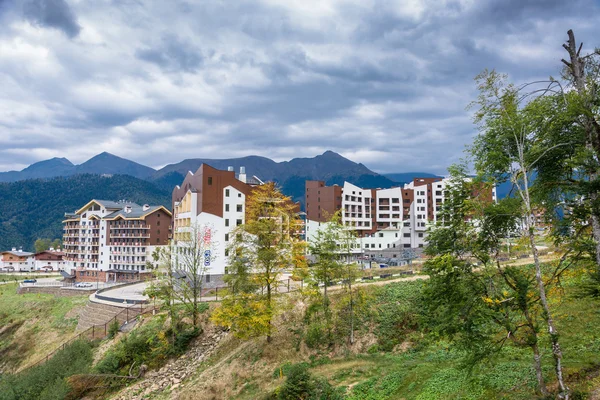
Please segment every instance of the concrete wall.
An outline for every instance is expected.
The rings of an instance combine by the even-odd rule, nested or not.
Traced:
[[[89,290],[65,289],[58,287],[52,287],[20,286],[17,290],[17,294],[35,293],[48,294],[53,294],[59,297],[66,297],[75,296],[88,295],[91,293]]]

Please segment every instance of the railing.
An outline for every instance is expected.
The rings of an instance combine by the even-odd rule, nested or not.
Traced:
[[[124,229],[150,229],[151,227],[151,225],[139,225],[141,226],[135,225],[128,226],[126,225],[112,225],[110,228],[110,230]]]
[[[126,233],[122,233],[120,234],[110,234],[110,238],[150,238],[150,234],[142,233],[130,233],[124,234]]]
[[[125,316],[124,323],[119,326],[121,326],[133,321],[139,316],[158,310],[158,307],[152,306],[145,307],[141,305],[134,307],[129,307],[125,308],[104,324],[93,325],[80,333],[64,342],[37,362],[28,366],[20,371],[21,372],[25,371],[37,366],[41,365],[46,362],[51,358],[59,351],[64,349],[68,345],[78,340],[82,339],[89,340],[102,339],[108,336],[110,324],[119,321],[119,317]]]

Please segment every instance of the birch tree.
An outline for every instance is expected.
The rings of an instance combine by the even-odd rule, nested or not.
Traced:
[[[569,390],[564,380],[562,365],[563,356],[559,340],[559,336],[548,301],[538,250],[535,243],[536,221],[534,214],[534,205],[531,193],[531,178],[537,164],[554,148],[570,145],[567,143],[556,143],[547,148],[545,143],[538,143],[539,132],[544,131],[549,123],[548,119],[539,117],[540,112],[537,101],[522,104],[523,99],[518,89],[512,85],[505,85],[505,78],[493,71],[485,71],[477,77],[480,94],[475,104],[479,107],[475,119],[481,130],[472,148],[477,170],[481,175],[499,182],[509,179],[515,187],[522,206],[523,231],[529,242],[529,246],[534,262],[538,294],[551,344],[556,376],[558,381],[561,398],[569,399]]]

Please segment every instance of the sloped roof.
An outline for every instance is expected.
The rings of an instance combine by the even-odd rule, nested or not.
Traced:
[[[10,250],[8,251],[4,251],[0,253],[1,254],[11,254],[20,257],[28,257],[34,255],[34,253],[28,252],[18,251],[14,251]]]
[[[124,208],[107,215],[102,219],[114,219],[118,217],[121,217],[125,219],[130,219],[141,218],[154,212],[161,209],[170,214],[172,213],[163,206],[149,206],[145,211],[143,207],[136,204],[126,204],[132,207],[130,212],[126,212]]]

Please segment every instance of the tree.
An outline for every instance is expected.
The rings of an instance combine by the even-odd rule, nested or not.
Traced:
[[[303,258],[299,253],[304,248],[299,243],[297,232],[300,225],[296,206],[289,197],[283,195],[272,182],[254,188],[247,200],[246,215],[246,223],[236,228],[229,249],[229,263],[233,267],[232,276],[227,278],[229,289],[229,293],[219,309],[213,315],[213,321],[224,326],[230,326],[240,337],[267,335],[267,341],[271,342],[273,330],[273,319],[277,313],[277,306],[274,296],[277,291],[280,279],[284,272],[293,270],[300,263],[304,263]],[[243,307],[246,303],[250,307]]]
[[[583,43],[577,46],[573,30],[568,30],[568,42],[562,45],[569,54],[569,62],[563,58],[562,62],[566,65],[565,75],[575,89],[578,95],[579,114],[575,121],[582,127],[585,134],[585,142],[586,156],[583,170],[589,183],[588,197],[592,206],[590,216],[592,231],[596,244],[595,252],[597,266],[600,271],[600,121],[600,81],[599,77],[600,71],[600,50],[596,50],[593,54],[586,56],[580,56]]]
[[[157,247],[154,251],[152,255],[153,260],[157,263],[157,267],[154,272],[155,278],[146,289],[143,293],[151,298],[154,302],[158,299],[161,309],[167,310],[170,319],[172,338],[173,343],[179,326],[179,317],[176,310],[175,301],[175,292],[176,288],[175,279],[175,266],[173,260],[173,255],[176,252],[174,242],[170,241],[169,245],[164,247]]]
[[[199,324],[199,306],[203,292],[203,283],[211,262],[215,260],[214,250],[218,244],[214,239],[216,231],[210,224],[201,225],[196,224],[189,227],[185,240],[181,240],[175,243],[174,253],[171,254],[173,263],[172,272],[176,279],[175,282],[176,287],[173,293],[175,300],[183,304],[190,314],[192,315],[193,325],[197,328]]]
[[[47,238],[39,238],[35,241],[34,246],[35,252],[38,253],[45,251],[49,249],[51,245],[51,240]]]
[[[569,398],[569,390],[564,381],[562,369],[562,352],[559,341],[559,335],[548,303],[545,284],[543,279],[538,251],[535,243],[536,221],[534,215],[535,206],[531,192],[531,177],[538,163],[552,149],[570,145],[570,143],[558,143],[550,145],[539,140],[538,132],[546,130],[550,120],[540,117],[540,102],[533,100],[526,104],[518,88],[504,83],[505,78],[493,71],[486,70],[476,78],[479,84],[480,95],[475,104],[480,107],[474,119],[480,128],[480,133],[475,140],[472,150],[475,160],[476,169],[480,175],[497,182],[501,182],[510,179],[516,189],[521,202],[523,230],[529,241],[530,251],[534,260],[538,293],[551,342],[556,374],[562,398]]]
[[[169,311],[174,331],[177,330],[179,319],[175,309],[177,304],[182,304],[187,312],[191,317],[195,328],[199,327],[200,304],[203,291],[203,283],[211,261],[215,260],[214,249],[217,244],[213,239],[215,235],[215,231],[211,225],[201,225],[196,224],[189,227],[184,239],[177,242],[171,241],[168,247],[157,248],[152,256],[158,267],[155,272],[157,280],[146,289],[146,294],[153,298],[159,299]]]
[[[523,268],[505,267],[499,261],[502,240],[513,233],[521,216],[519,199],[508,198],[496,203],[490,202],[486,195],[490,188],[487,184],[469,179],[464,165],[449,167],[451,174],[438,220],[428,233],[428,245],[424,251],[432,258],[425,263],[425,270],[431,278],[425,283],[424,293],[425,315],[433,329],[456,340],[460,347],[467,351],[469,367],[483,359],[492,356],[501,351],[506,342],[510,341],[517,346],[531,349],[540,393],[544,396],[548,394],[542,373],[541,358],[538,342],[539,328],[537,318],[540,309],[536,295],[535,276]]]
[[[333,323],[329,297],[328,296],[328,286],[332,285],[337,279],[341,278],[344,266],[342,259],[344,255],[341,250],[340,241],[343,235],[344,226],[341,223],[340,210],[332,216],[331,220],[324,225],[323,229],[318,230],[314,238],[309,247],[310,253],[316,257],[316,261],[311,266],[309,270],[311,279],[317,287],[322,285],[323,291],[321,304],[325,320],[325,324],[328,334],[328,339],[329,345],[333,345],[333,334],[332,336]]]

